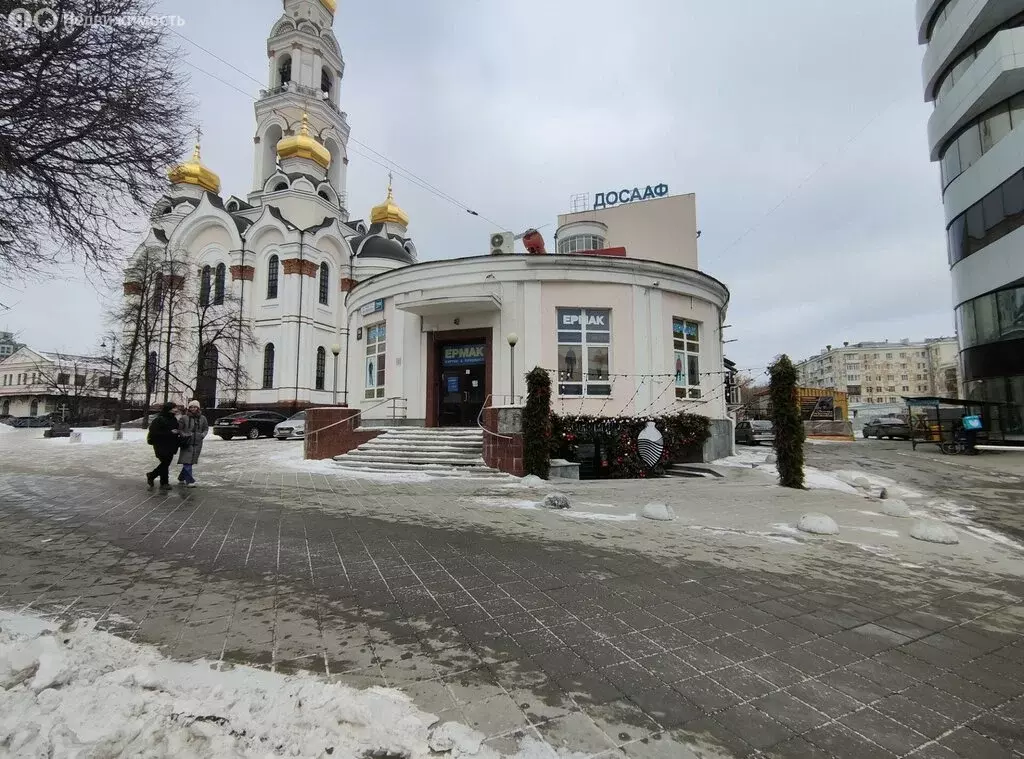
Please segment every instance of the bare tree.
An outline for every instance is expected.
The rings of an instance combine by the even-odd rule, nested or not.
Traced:
[[[251,322],[241,316],[241,300],[230,290],[226,270],[202,266],[175,296],[174,317],[179,327],[174,330],[175,342],[173,354],[178,360],[167,361],[168,375],[192,397],[200,400],[205,407],[213,407],[219,389],[230,391],[233,404],[237,404],[239,389],[251,385],[246,358],[259,346]]]
[[[42,29],[23,13],[21,26],[6,19],[12,5],[6,3],[0,30],[0,269],[29,271],[40,263],[74,258],[101,270],[116,264],[120,236],[134,229],[165,185],[164,170],[182,155],[185,117],[189,110],[184,80],[175,63],[180,54],[167,44],[168,29],[130,19],[154,18],[152,0],[52,0],[42,11],[35,1],[23,4],[41,14]],[[115,20],[105,25],[93,22],[98,18]]]
[[[115,419],[115,429],[120,429],[126,405],[141,398],[144,411],[144,422],[148,422],[148,413],[157,382],[156,363],[153,359],[158,343],[163,302],[164,277],[164,251],[144,247],[125,270],[123,299],[114,298],[106,316],[113,327],[112,339],[116,339],[120,348],[120,359],[117,364],[119,383],[119,394]]]
[[[212,406],[221,391],[229,393],[236,404],[240,388],[247,387],[250,381],[246,366],[246,357],[258,344],[250,321],[241,317],[241,300],[231,291],[226,267],[204,267],[192,271],[184,261],[189,257],[184,251],[146,250],[138,255],[126,274],[126,300],[108,316],[114,322],[124,325],[122,359],[124,383],[135,388],[144,388],[145,405],[148,410],[153,397],[162,393],[165,402],[174,394],[183,393],[200,399],[204,406]]]

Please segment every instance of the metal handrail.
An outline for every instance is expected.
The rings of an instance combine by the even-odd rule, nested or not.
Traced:
[[[397,411],[397,401],[408,401],[403,397],[389,397],[381,400],[364,409],[355,409],[352,414],[342,419],[313,431],[306,433],[307,437],[314,435],[348,421],[356,417],[361,415],[366,411],[370,411],[387,403],[392,403],[393,413],[393,422]]]
[[[477,423],[482,431],[495,437],[509,440],[514,439],[514,436],[504,435],[490,430],[485,427],[482,421],[482,412],[488,408],[488,403],[494,395],[492,394],[488,394],[478,414]],[[516,396],[510,396],[513,398]]]

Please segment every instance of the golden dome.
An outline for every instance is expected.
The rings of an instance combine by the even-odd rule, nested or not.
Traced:
[[[337,4],[335,0],[320,0],[321,4],[333,15],[336,11]]]
[[[200,158],[200,145],[197,140],[190,160],[174,167],[168,173],[168,178],[172,184],[192,184],[214,193],[220,193],[220,180],[217,174],[202,164]]]
[[[409,217],[394,201],[391,182],[389,177],[389,182],[386,199],[383,203],[373,207],[371,211],[371,223],[385,223],[389,222],[408,227]]]
[[[331,155],[327,148],[309,135],[308,116],[305,112],[302,119],[302,124],[299,134],[286,137],[279,141],[277,147],[278,156],[282,159],[293,157],[304,158],[314,161],[326,169],[331,163]]]

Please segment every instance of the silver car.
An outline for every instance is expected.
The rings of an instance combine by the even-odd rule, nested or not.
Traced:
[[[739,444],[758,445],[762,443],[772,444],[774,440],[774,431],[772,422],[763,420],[738,421],[735,430],[735,442]]]
[[[304,438],[305,432],[305,427],[306,411],[301,411],[286,420],[279,423],[275,426],[274,435],[278,440],[297,439]]]

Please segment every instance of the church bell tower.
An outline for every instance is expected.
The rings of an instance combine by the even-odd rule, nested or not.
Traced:
[[[337,0],[283,0],[283,14],[275,24],[268,39],[268,85],[255,105],[256,124],[253,196],[261,194],[278,167],[278,146],[285,138],[309,136],[323,146],[330,158],[326,176],[340,200],[340,216],[344,222],[348,217],[346,197],[347,147],[350,130],[345,113],[339,109],[340,84],[344,71],[344,62],[333,28]]]

